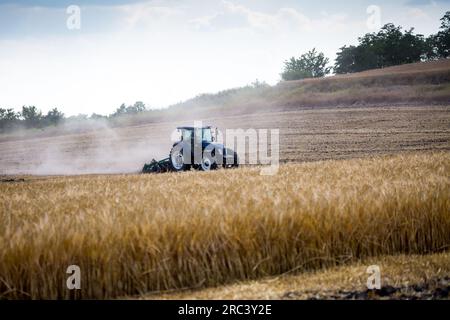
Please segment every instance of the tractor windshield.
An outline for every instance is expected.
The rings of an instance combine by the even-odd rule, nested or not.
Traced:
[[[182,134],[182,140],[187,141],[202,141],[210,143],[212,142],[212,133],[211,128],[195,128],[194,130],[190,129],[183,129],[181,130]]]
[[[208,143],[212,142],[212,136],[211,129],[209,128],[205,128],[201,131],[203,131],[203,135],[202,140],[208,142]]]
[[[190,130],[182,130],[182,139],[185,141],[190,141],[192,137],[192,131]]]

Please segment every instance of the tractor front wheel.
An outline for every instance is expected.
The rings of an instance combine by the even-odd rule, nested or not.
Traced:
[[[169,159],[170,169],[173,171],[186,171],[190,169],[190,166],[186,164],[185,163],[184,155],[183,154],[182,149],[180,149],[173,147],[170,153]]]

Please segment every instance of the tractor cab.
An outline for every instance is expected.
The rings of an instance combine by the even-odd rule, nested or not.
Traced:
[[[217,129],[212,129],[211,125],[206,127],[178,127],[177,129],[180,133],[180,141],[195,143],[196,142],[200,142],[208,144],[214,142],[216,139],[217,133]]]

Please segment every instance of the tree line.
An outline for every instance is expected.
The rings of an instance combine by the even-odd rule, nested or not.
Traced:
[[[56,125],[61,122],[62,118],[63,120],[65,115],[56,108],[54,108],[44,115],[43,113],[34,106],[23,106],[21,112],[16,112],[10,108],[8,109],[0,108],[0,130],[3,131],[20,127],[29,128],[38,128],[47,126],[52,125]]]
[[[138,101],[131,105],[126,106],[124,103],[113,113],[107,116],[105,116],[94,113],[90,116],[84,114],[80,114],[75,116],[65,117],[64,113],[55,108],[52,109],[45,114],[40,110],[34,106],[23,106],[21,111],[16,112],[11,108],[0,108],[0,132],[10,131],[14,129],[20,129],[25,128],[27,129],[34,128],[38,129],[50,126],[55,126],[67,121],[80,121],[90,119],[96,120],[99,119],[110,119],[126,115],[135,114],[148,110],[142,101]]]
[[[284,69],[281,75],[283,80],[297,80],[307,78],[311,78],[322,77],[328,74],[333,70],[335,74],[342,74],[358,72],[371,69],[382,68],[391,66],[450,57],[450,11],[447,11],[444,16],[440,19],[441,23],[439,31],[435,34],[425,37],[423,35],[414,33],[414,28],[404,31],[401,26],[396,26],[391,23],[385,24],[378,32],[368,33],[358,39],[358,45],[343,46],[338,50],[335,62],[334,67],[328,67],[329,59],[324,56],[324,54],[313,49],[297,58],[293,57],[284,62]]]

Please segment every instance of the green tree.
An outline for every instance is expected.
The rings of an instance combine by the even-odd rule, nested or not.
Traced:
[[[0,119],[5,120],[12,121],[19,120],[20,116],[20,114],[15,112],[12,108],[6,109],[0,108]]]
[[[46,124],[47,125],[56,125],[61,122],[64,118],[64,114],[57,109],[58,108],[53,108],[52,110],[48,111],[47,115],[44,117],[44,121]]]
[[[302,55],[297,60],[294,56],[288,60],[284,62],[284,69],[281,75],[283,80],[297,80],[307,78],[315,78],[322,77],[330,73],[332,67],[327,67],[328,62],[329,64],[329,59],[325,57],[322,52],[317,52],[315,48]]]
[[[425,40],[423,35],[413,33],[414,29],[413,28],[403,33],[400,26],[397,27],[392,24],[386,24],[377,35],[380,49],[378,53],[380,57],[379,67],[385,67],[421,61],[421,57],[425,50]]]
[[[423,60],[433,60],[439,58],[439,55],[437,51],[436,42],[436,35],[430,35],[429,37],[425,39],[425,50],[423,54]]]
[[[335,61],[334,72],[338,74],[344,74],[352,72],[356,69],[355,67],[356,53],[357,47],[353,46],[344,46],[339,49],[340,51],[337,52]]]
[[[24,120],[26,128],[33,128],[37,127],[41,125],[41,121],[43,117],[41,111],[39,110],[34,106],[23,106],[22,109],[21,116]]]
[[[122,103],[119,108],[115,109],[117,110],[110,116],[114,117],[122,115],[126,113],[126,109],[127,109],[126,105],[123,103]]]
[[[434,36],[434,40],[438,57],[445,58],[446,58],[450,57],[450,11],[447,11],[444,16],[440,19],[441,21],[440,31]]]
[[[18,125],[19,123],[20,114],[15,112],[12,108],[7,109],[1,108],[0,109],[0,131],[3,131],[8,130]]]
[[[133,105],[131,107],[131,105],[126,108],[126,113],[130,114],[134,114],[145,111],[146,109],[144,102],[138,101]]]
[[[414,34],[413,29],[403,32],[401,27],[388,23],[381,28],[379,32],[366,34],[358,39],[359,44],[356,46],[342,47],[338,53],[335,61],[334,70],[337,74],[356,72],[408,63],[418,62],[427,55],[429,45],[423,36],[419,34]]]
[[[146,109],[145,105],[142,101],[138,101],[133,104],[135,105],[126,106],[123,102],[120,107],[116,109],[116,110],[111,116],[111,117],[115,117],[120,116],[127,114],[135,114],[141,112],[146,111]]]

